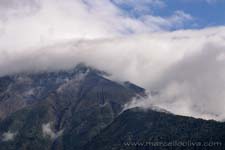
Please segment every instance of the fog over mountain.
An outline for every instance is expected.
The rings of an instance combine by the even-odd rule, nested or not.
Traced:
[[[178,29],[187,22],[193,20],[193,17],[181,11],[174,12],[174,15],[165,18],[151,14],[138,19],[128,15],[116,5],[117,3],[107,0],[103,1],[93,0],[79,0],[75,1],[69,0],[65,1],[59,0],[34,0],[30,1],[26,0],[19,1],[13,0],[0,0],[0,76],[21,72],[31,72],[69,69],[81,62],[94,67],[105,71],[111,74],[110,78],[119,81],[124,80],[128,80],[145,88],[149,91],[158,91],[157,95],[150,95],[147,99],[142,101],[140,105],[147,106],[156,105],[176,114],[212,119],[223,120],[225,116],[225,27],[210,27],[199,30],[185,30],[169,31],[170,27],[176,24]],[[155,6],[153,7],[161,7],[160,3]]]

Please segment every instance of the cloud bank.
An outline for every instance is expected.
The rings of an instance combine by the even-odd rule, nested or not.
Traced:
[[[152,99],[152,103],[162,107],[170,111],[178,114],[202,117],[200,116],[208,115],[218,119],[225,117],[225,107],[224,103],[225,91],[225,27],[220,27],[201,30],[193,30],[169,32],[156,33],[149,35],[137,35],[126,37],[107,39],[88,40],[72,41],[43,48],[37,49],[22,50],[15,52],[11,52],[7,51],[6,55],[1,55],[0,64],[1,75],[25,71],[45,71],[61,69],[69,69],[79,62],[83,62],[94,67],[104,70],[112,74],[111,78],[114,80],[128,80],[140,85],[149,90],[159,91],[159,95]]]
[[[14,0],[2,0],[0,4],[0,76],[21,72],[26,72],[47,71],[72,68],[78,63],[83,62],[89,65],[106,71],[112,74],[111,78],[114,80],[128,80],[142,86],[150,91],[158,91],[159,95],[151,96],[147,102],[159,106],[177,114],[207,118],[212,118],[220,120],[225,118],[225,104],[224,100],[225,94],[225,27],[217,27],[198,30],[189,30],[167,31],[175,26],[180,27],[187,21],[193,20],[193,17],[178,10],[172,16],[166,17],[155,16],[150,13],[138,17],[133,17],[129,15],[111,1],[85,0],[72,1],[52,0],[23,0],[19,3]]]

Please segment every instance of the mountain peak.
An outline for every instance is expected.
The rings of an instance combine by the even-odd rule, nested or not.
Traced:
[[[31,135],[39,144],[43,140],[50,142],[54,140],[53,144],[49,144],[54,149],[60,145],[60,138],[64,137],[66,139],[77,139],[75,143],[70,140],[66,140],[65,144],[70,146],[74,149],[79,149],[79,147],[85,144],[88,140],[96,135],[116,118],[123,109],[124,104],[130,101],[134,97],[145,91],[141,88],[131,83],[121,84],[106,78],[105,77],[106,73],[89,66],[82,64],[78,64],[74,69],[51,72],[43,72],[30,74],[26,73],[2,77],[0,79],[0,117],[2,121],[0,123],[0,137],[6,133],[17,133],[14,138],[14,141],[19,143],[28,142],[26,139],[30,132],[35,133]],[[23,142],[20,142],[19,134],[25,137]],[[34,147],[30,143],[26,143],[31,147]],[[16,144],[12,147],[19,147]],[[58,135],[58,132],[60,136],[52,136],[54,135]],[[70,147],[66,147],[65,149],[70,149]],[[35,132],[31,131],[35,128]],[[46,135],[50,135],[49,139]],[[16,122],[22,122],[19,124]],[[37,124],[34,122],[40,122]],[[42,133],[45,136],[41,136]],[[35,137],[39,135],[41,137]]]

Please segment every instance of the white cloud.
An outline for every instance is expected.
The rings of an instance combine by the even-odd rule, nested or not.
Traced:
[[[181,1],[188,2],[198,2],[196,3],[201,2],[202,2],[210,4],[214,4],[223,0],[183,0]]]
[[[151,12],[153,8],[164,8],[166,6],[165,2],[164,2],[161,0],[139,0],[141,1],[133,0],[113,0],[114,3],[118,5],[121,5],[123,7],[128,7],[128,9],[131,9],[131,13],[133,11],[135,13],[141,13],[141,14],[145,13],[149,13]]]
[[[55,139],[62,135],[63,134],[63,130],[57,131],[59,132],[54,132],[51,128],[51,123],[46,123],[48,124],[43,124],[42,127],[43,136],[46,137],[48,137],[54,140]]]
[[[217,59],[216,57],[217,61],[224,61],[225,59],[225,52],[220,52],[222,53],[218,54]]]
[[[155,105],[154,104],[152,100],[152,98],[150,94],[148,96],[144,97],[134,97],[130,102],[126,103],[123,107],[123,111],[125,111],[125,110],[138,107],[143,109],[144,110],[149,110],[149,109],[160,112],[169,113],[171,114],[172,113]]]
[[[224,102],[225,88],[225,63],[223,60],[223,54],[225,50],[225,27],[216,27],[200,30],[186,30],[180,31],[155,33],[108,39],[88,40],[73,41],[44,48],[14,51],[1,52],[0,59],[0,65],[1,75],[7,74],[15,72],[41,70],[50,70],[64,68],[69,68],[80,62],[84,62],[90,65],[104,70],[112,74],[112,79],[117,80],[128,80],[144,87],[149,90],[160,90],[159,98],[154,101],[155,105],[163,106],[173,112],[184,115],[191,115],[195,116],[208,115],[215,116],[215,118],[223,118],[225,114]]]
[[[2,141],[6,141],[4,142],[8,141],[12,141],[15,137],[17,133],[15,133],[8,131],[9,132],[4,132],[2,135]]]
[[[45,45],[57,42],[58,41],[74,39],[85,39],[108,38],[121,36],[129,34],[152,32],[171,28],[173,24],[179,24],[178,28],[182,26],[183,23],[190,21],[190,17],[180,11],[175,13],[173,16],[166,18],[149,15],[139,18],[134,18],[130,16],[124,11],[115,5],[109,0],[75,0],[77,1],[69,0],[64,1],[62,0],[34,0],[30,1],[26,0],[17,1],[13,0],[4,1],[0,1],[0,41],[5,41],[0,43],[0,49],[16,49],[27,48],[38,45]]]
[[[186,12],[180,11],[175,11],[173,15],[165,18],[161,17],[154,16],[148,15],[142,17],[142,21],[149,25],[155,26],[156,29],[158,26],[158,30],[162,30],[163,29],[167,30],[171,29],[182,28],[185,24],[187,22],[194,20],[194,19],[191,15],[184,13]]]
[[[224,52],[225,48],[218,46],[219,44],[214,45],[212,44],[206,44],[203,48],[204,50],[193,56],[187,57],[182,60],[172,67],[170,71],[164,74],[163,80],[159,81],[165,86],[166,85],[165,89],[163,89],[161,95],[158,99],[163,99],[163,102],[166,107],[171,105],[173,106],[178,103],[181,104],[179,107],[174,107],[172,108],[174,112],[177,111],[178,114],[181,114],[194,116],[198,113],[213,116],[218,119],[222,119],[225,118],[225,114],[224,112],[225,108],[224,101],[225,91],[224,93],[225,85],[225,76],[224,78],[225,73],[224,69],[225,61],[218,61],[217,56]],[[176,108],[188,108],[187,112],[180,111]],[[169,100],[168,103],[165,103],[165,99]],[[160,101],[155,100],[160,103]]]

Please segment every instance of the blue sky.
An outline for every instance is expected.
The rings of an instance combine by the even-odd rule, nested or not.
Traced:
[[[163,16],[176,10],[182,10],[187,13],[194,17],[196,21],[196,27],[204,27],[213,26],[224,25],[225,23],[225,1],[223,0],[213,2],[209,3],[204,1],[198,0],[191,2],[187,2],[180,0],[165,0],[167,5],[168,6],[164,9],[159,10],[161,11],[155,11],[156,14],[163,15]]]
[[[220,26],[225,24],[225,0],[142,0],[138,1],[132,0],[124,0],[123,2],[120,0],[114,0],[114,3],[115,2],[130,15],[137,18],[144,15],[151,15],[163,17],[168,17],[172,15],[175,11],[182,11],[187,14],[188,14],[193,17],[193,21],[185,23],[182,28],[186,29],[191,28],[204,28],[214,26]]]

